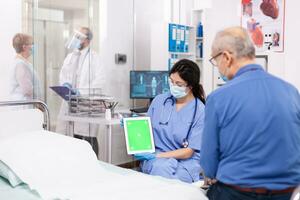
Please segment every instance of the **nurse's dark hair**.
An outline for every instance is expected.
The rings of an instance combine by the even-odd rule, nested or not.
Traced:
[[[170,75],[177,72],[182,79],[186,82],[187,82],[188,87],[191,87],[192,89],[193,96],[199,99],[205,104],[205,93],[203,87],[200,83],[200,70],[197,64],[194,62],[190,60],[186,59],[182,59],[174,64],[174,65],[170,71],[169,74]]]

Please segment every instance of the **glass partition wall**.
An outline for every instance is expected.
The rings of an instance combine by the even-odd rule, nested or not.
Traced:
[[[34,47],[34,51],[32,59],[33,67],[40,81],[39,85],[42,92],[42,96],[41,99],[46,102],[49,107],[51,119],[51,129],[55,131],[55,126],[62,100],[59,96],[52,91],[49,87],[59,85],[59,74],[65,58],[69,51],[65,46],[66,43],[73,34],[74,30],[78,29],[81,27],[89,27],[92,31],[94,36],[90,48],[99,53],[99,0],[23,0],[22,11],[23,18],[22,29],[24,33],[27,33],[33,36]]]

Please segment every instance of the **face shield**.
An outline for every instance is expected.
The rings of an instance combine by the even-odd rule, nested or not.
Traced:
[[[65,45],[67,49],[73,49],[71,50],[78,49],[78,51],[81,47],[82,43],[83,40],[87,38],[88,37],[84,34],[80,32],[75,30],[73,35],[66,44],[67,45]]]

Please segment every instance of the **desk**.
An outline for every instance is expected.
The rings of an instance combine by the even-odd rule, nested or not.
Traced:
[[[109,163],[112,163],[112,125],[119,125],[120,123],[120,119],[118,118],[113,118],[110,120],[105,119],[104,116],[90,117],[92,116],[85,116],[67,115],[59,115],[58,118],[59,120],[66,121],[69,123],[69,127],[67,131],[68,133],[68,135],[72,135],[74,131],[74,122],[83,122],[92,124],[105,125],[106,129],[107,137],[108,135],[105,147],[107,151],[106,157],[106,161]],[[71,132],[72,129],[72,134]]]

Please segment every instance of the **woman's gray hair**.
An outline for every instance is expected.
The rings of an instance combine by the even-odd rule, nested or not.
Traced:
[[[247,32],[244,28],[240,27],[231,27],[218,32],[213,42],[212,48],[214,52],[221,52],[226,50],[231,52],[237,59],[242,58],[248,58],[252,59],[255,58],[255,48]]]
[[[26,45],[32,45],[32,39],[33,39],[31,35],[21,33],[17,33],[13,38],[12,42],[13,46],[14,50],[15,48],[16,53],[22,53],[23,51],[23,46]]]

